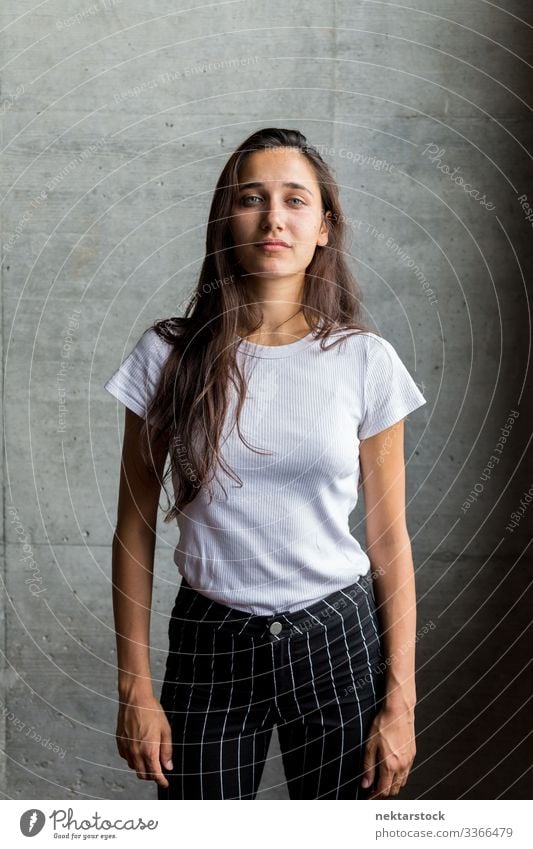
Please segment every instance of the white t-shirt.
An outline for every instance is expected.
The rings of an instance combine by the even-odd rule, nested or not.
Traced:
[[[180,537],[173,560],[190,585],[209,598],[252,614],[267,615],[298,610],[353,582],[370,569],[370,560],[349,530],[349,515],[357,503],[359,478],[359,441],[391,426],[427,402],[391,344],[372,332],[354,333],[347,330],[335,333],[346,337],[342,343],[324,352],[312,334],[282,346],[265,346],[242,340],[237,351],[238,362],[249,382],[239,424],[244,438],[254,447],[274,453],[254,453],[240,439],[235,426],[230,431],[236,391],[231,387],[230,405],[221,444],[222,457],[243,482],[242,488],[218,465],[217,476],[227,490],[227,498],[216,478],[212,483],[216,495],[211,503],[203,488],[178,516]],[[104,388],[143,418],[171,346],[149,328],[116,372],[107,381]]]

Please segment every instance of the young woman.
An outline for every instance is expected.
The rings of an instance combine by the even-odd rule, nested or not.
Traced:
[[[117,523],[113,543],[113,595],[118,655],[119,710],[116,733],[119,752],[141,779],[155,780],[159,799],[256,799],[273,728],[276,724],[290,799],[356,799],[395,796],[406,782],[415,754],[414,713],[415,704],[414,641],[416,610],[414,571],[405,515],[404,417],[426,402],[392,345],[359,323],[360,299],[345,258],[343,218],[337,185],[321,156],[298,131],[269,128],[254,133],[231,155],[217,182],[208,222],[206,253],[196,290],[184,316],[159,321],[149,328],[104,387],[126,405]],[[177,520],[181,535],[173,557],[182,579],[169,622],[169,652],[159,701],[153,691],[149,660],[149,632],[157,510],[164,480],[171,477],[174,501],[164,521]],[[366,553],[350,532],[348,518],[357,501],[359,484],[363,489],[366,517]]]

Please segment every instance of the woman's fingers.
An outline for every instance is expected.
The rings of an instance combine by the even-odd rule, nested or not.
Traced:
[[[138,706],[127,706],[121,711],[117,725],[116,736],[117,746],[120,756],[127,760],[128,767],[134,771],[139,779],[153,781],[165,788],[169,787],[169,783],[161,768],[172,769],[172,738],[170,725],[160,703],[151,699],[149,704],[143,704],[141,711]],[[147,721],[145,708],[149,708],[151,715]]]
[[[370,797],[370,799],[379,798],[386,798],[390,796],[398,795],[399,791],[407,782],[408,774],[395,772],[394,770],[386,770],[386,764],[382,770],[380,766],[380,776],[377,787]]]
[[[396,775],[394,779],[391,784],[390,795],[398,795],[399,792],[402,786],[402,776]]]
[[[143,780],[152,780],[152,776],[150,774],[152,771],[152,756],[149,750],[145,747],[141,745],[135,753],[132,759],[133,760],[134,768],[139,778]]]
[[[163,774],[161,770],[160,755],[160,746],[156,745],[144,750],[144,755],[141,761],[142,766],[140,771],[139,778],[153,781],[165,788],[169,786],[169,782]]]
[[[172,756],[173,751],[171,727],[165,716],[163,721],[161,735],[161,742],[159,756],[160,763],[165,769],[169,770],[173,769]]]
[[[374,789],[369,798],[386,798],[391,795],[397,795],[407,781],[408,775],[416,754],[416,748],[413,730],[413,718],[397,710],[382,709],[375,717],[371,726],[364,761],[364,765],[369,777],[378,774]],[[376,762],[374,770],[374,759]]]
[[[375,765],[377,751],[374,741],[371,737],[366,744],[363,762],[363,767],[364,775],[361,782],[361,786],[364,788],[370,787],[374,781],[376,769],[376,763]]]

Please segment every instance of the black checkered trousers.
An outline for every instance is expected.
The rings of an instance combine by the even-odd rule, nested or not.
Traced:
[[[168,625],[169,649],[160,700],[172,730],[172,769],[162,771],[170,783],[168,788],[157,787],[157,799],[255,799],[263,773],[273,728],[276,724],[289,799],[364,799],[373,788],[360,788],[364,747],[371,722],[384,701],[384,664],[383,641],[369,572],[355,582],[298,611],[269,615],[253,615],[208,599],[182,579]]]

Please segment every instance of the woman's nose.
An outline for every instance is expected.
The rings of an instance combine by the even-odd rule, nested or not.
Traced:
[[[279,201],[271,200],[267,205],[263,211],[263,221],[270,225],[283,223],[283,211]]]

